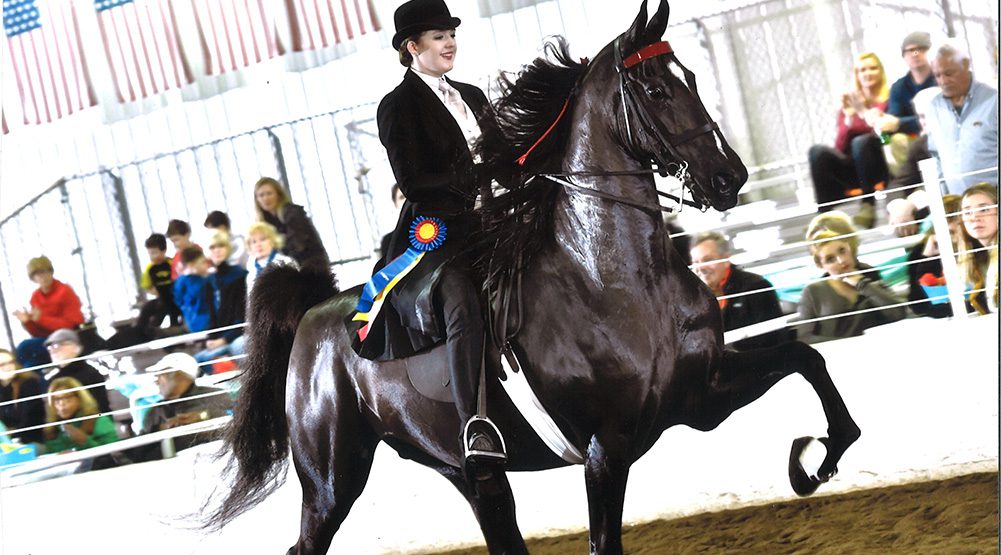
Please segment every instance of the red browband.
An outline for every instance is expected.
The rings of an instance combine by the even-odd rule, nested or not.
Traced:
[[[662,55],[672,53],[673,49],[667,41],[656,42],[642,48],[633,54],[624,59],[623,64],[624,69],[628,69],[648,59]]]

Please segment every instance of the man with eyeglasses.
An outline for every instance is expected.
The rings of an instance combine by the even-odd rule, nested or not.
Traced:
[[[926,54],[931,46],[930,34],[918,30],[906,36],[901,45],[902,56],[908,68],[908,73],[895,81],[891,87],[887,112],[891,117],[887,117],[881,126],[883,131],[890,133],[903,133],[913,136],[919,135],[921,128],[913,104],[913,99],[919,91],[935,86],[937,83]]]
[[[694,265],[693,271],[706,285],[718,299],[723,322],[723,331],[729,331],[783,316],[777,293],[771,283],[764,277],[742,269],[730,262],[732,251],[730,241],[718,231],[708,231],[697,234],[692,238],[691,259]],[[775,346],[793,339],[789,330],[784,328],[735,342],[730,346],[739,351]]]
[[[909,71],[891,85],[886,113],[881,116],[876,125],[878,131],[889,136],[892,156],[887,161],[892,171],[896,174],[896,168],[906,160],[909,146],[921,133],[921,125],[913,104],[916,93],[936,85],[936,80],[927,57],[931,44],[929,32],[915,31],[905,37],[901,45],[901,53]]]
[[[81,356],[83,348],[77,333],[69,329],[61,329],[52,333],[45,341],[45,345],[51,358],[57,369],[46,376],[48,382],[64,377],[73,377],[85,386],[94,386],[87,389],[95,399],[101,412],[105,413],[110,411],[107,389],[104,384],[106,377],[84,360],[71,360]]]

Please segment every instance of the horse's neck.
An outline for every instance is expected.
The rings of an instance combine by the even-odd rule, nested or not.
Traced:
[[[603,289],[606,284],[626,284],[634,282],[649,282],[650,273],[663,256],[660,218],[629,205],[605,200],[565,187],[558,203],[554,226],[556,248],[597,289]],[[586,119],[573,131],[563,168],[567,172],[603,172],[641,169],[640,165],[615,146],[614,140],[603,127],[588,126]],[[652,205],[657,203],[654,187],[649,176],[579,178],[568,178],[581,186],[594,189],[632,201]]]

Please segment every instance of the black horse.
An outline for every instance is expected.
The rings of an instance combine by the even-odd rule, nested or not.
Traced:
[[[835,474],[837,461],[860,434],[817,351],[799,342],[753,353],[724,350],[719,309],[713,295],[686,267],[664,233],[651,167],[677,174],[688,183],[695,203],[707,203],[719,211],[734,206],[747,171],[703,108],[692,77],[663,41],[669,10],[665,0],[647,25],[645,1],[631,27],[590,61],[573,62],[562,42],[524,70],[496,103],[479,148],[494,177],[511,190],[487,204],[485,242],[498,245],[489,261],[492,278],[518,265],[526,298],[515,347],[527,378],[557,426],[584,457],[592,553],[621,553],[621,517],[629,468],[673,424],[709,431],[791,373],[800,373],[817,392],[829,425],[825,460],[813,476],[797,462],[806,440],[794,441],[789,472],[794,489],[804,496]],[[469,500],[491,553],[527,552],[515,518],[515,503],[504,471],[466,479],[454,432],[459,425],[454,407],[418,393],[406,369],[445,360],[437,349],[403,360],[378,363],[356,357],[343,323],[355,307],[361,288],[337,293],[331,278],[279,267],[260,277],[252,297],[249,349],[241,395],[225,439],[237,477],[221,506],[210,516],[209,526],[220,526],[260,502],[282,481],[290,447],[303,492],[300,537],[289,553],[323,554],[366,483],[377,445],[383,440],[403,456],[437,470]],[[569,464],[548,449],[491,378],[487,395],[490,415],[507,438],[509,471],[543,470]],[[489,353],[488,376],[500,373],[496,348]],[[513,160],[531,149],[520,166]]]

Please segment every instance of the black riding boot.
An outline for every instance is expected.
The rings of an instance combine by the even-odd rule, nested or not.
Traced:
[[[498,462],[506,459],[499,431],[488,420],[476,417],[476,399],[483,353],[483,321],[475,288],[471,279],[463,272],[451,269],[445,271],[437,288],[439,294],[446,331],[446,344],[450,374],[450,385],[460,420],[460,442],[467,461],[480,462]]]

